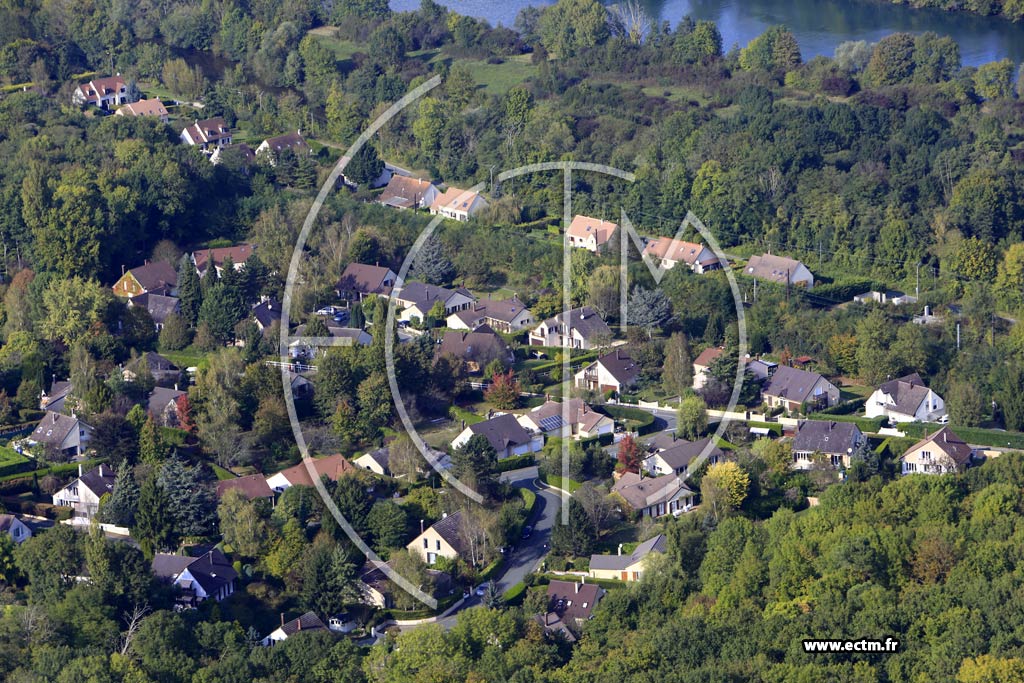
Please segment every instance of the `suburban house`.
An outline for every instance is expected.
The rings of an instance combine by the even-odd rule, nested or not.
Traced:
[[[178,408],[178,399],[187,393],[174,388],[169,388],[157,386],[150,393],[147,404],[147,413],[152,416],[158,425],[168,427],[177,427],[181,424]]]
[[[769,254],[751,256],[744,271],[747,275],[759,279],[780,284],[786,284],[803,287],[809,289],[813,287],[814,281],[813,275],[805,265],[795,259]]]
[[[399,320],[411,322],[414,318],[423,322],[434,306],[439,302],[443,305],[445,318],[458,311],[469,309],[477,299],[469,291],[463,288],[459,288],[452,290],[437,286],[418,282],[411,282],[402,286],[398,292],[392,294],[397,306],[402,309],[399,315]]]
[[[591,578],[600,579],[615,579],[627,582],[639,581],[642,576],[647,559],[651,554],[665,554],[667,547],[667,540],[664,535],[659,534],[641,543],[630,553],[622,555],[622,543],[618,547],[618,553],[614,555],[591,555],[589,566],[589,574]]]
[[[336,293],[339,298],[351,301],[361,301],[368,296],[389,295],[397,279],[397,275],[389,268],[376,265],[371,265],[356,263],[349,263],[335,286]]]
[[[155,117],[165,124],[169,122],[169,117],[167,109],[158,97],[151,99],[141,99],[136,102],[126,104],[118,109],[114,114],[121,116],[146,117]]]
[[[254,245],[243,243],[233,246],[199,250],[194,252],[191,257],[193,263],[196,267],[197,272],[200,276],[204,275],[211,261],[216,269],[217,277],[221,276],[222,267],[226,260],[230,259],[235,270],[242,270],[246,262],[254,254]]]
[[[280,321],[282,316],[281,311],[281,303],[274,299],[268,298],[255,305],[251,310],[252,318],[258,328],[261,332],[265,332],[276,322]]]
[[[523,455],[540,451],[544,444],[543,434],[532,434],[523,427],[513,414],[505,413],[466,427],[451,443],[452,448],[459,448],[467,442],[475,435],[483,435],[495,450],[499,459]]]
[[[393,175],[377,201],[383,205],[401,209],[410,208],[421,209],[430,207],[440,194],[438,188],[430,181],[399,175]]]
[[[319,617],[311,611],[309,611],[295,619],[285,622],[283,612],[281,615],[281,625],[261,641],[262,646],[271,646],[278,642],[286,640],[297,633],[327,630],[327,628]]]
[[[138,306],[144,308],[149,314],[157,331],[162,330],[170,314],[180,314],[180,301],[177,297],[148,292],[128,298],[127,306],[131,307]]]
[[[157,578],[165,580],[178,587],[182,591],[176,607],[180,609],[196,607],[199,602],[209,599],[219,602],[233,593],[238,574],[226,556],[219,550],[215,548],[198,557],[164,553],[155,553],[152,563],[152,571]]]
[[[47,410],[35,429],[25,438],[30,447],[38,445],[61,453],[67,457],[78,457],[84,453],[86,445],[92,436],[93,428],[75,417]]]
[[[382,609],[388,609],[394,607],[393,594],[396,589],[381,566],[386,564],[392,567],[391,563],[368,561],[364,565],[361,575],[357,582],[357,588],[363,603]],[[453,582],[451,577],[448,573],[428,568],[426,572],[427,582],[416,587],[435,598],[450,595],[453,589]]]
[[[505,333],[512,333],[532,326],[536,323],[532,314],[518,298],[513,297],[505,300],[482,299],[473,304],[471,308],[455,312],[446,319],[446,326],[452,329],[474,329],[484,324],[495,330]]]
[[[71,393],[72,389],[72,385],[70,381],[58,381],[54,380],[52,384],[49,392],[43,391],[41,397],[39,409],[57,413],[62,413],[67,398]]]
[[[365,185],[368,189],[374,189],[386,186],[394,175],[394,167],[387,163],[383,163],[380,172],[377,177],[365,183],[359,183],[347,176],[342,172],[340,179],[344,185],[354,190],[358,190],[361,184]],[[344,168],[348,167],[351,157],[344,155],[338,160],[338,165]]]
[[[303,461],[296,465],[281,471],[266,478],[267,485],[276,492],[280,493],[290,487],[299,485],[314,486],[307,463]],[[354,472],[357,468],[341,454],[336,454],[327,457],[311,459],[311,465],[318,478],[326,476],[332,481],[337,481],[340,477]]]
[[[853,301],[859,303],[871,303],[890,304],[897,306],[917,303],[919,298],[897,291],[888,291],[882,292],[873,290],[853,297]]]
[[[256,157],[265,157],[271,165],[275,167],[279,154],[289,149],[296,155],[310,154],[311,149],[299,130],[294,133],[288,133],[265,139],[256,149]]]
[[[905,475],[917,473],[934,474],[961,472],[969,466],[975,455],[975,450],[947,427],[942,427],[912,446],[900,457],[901,467],[901,474]]]
[[[926,386],[917,372],[906,376],[885,382],[869,396],[865,404],[865,415],[869,418],[883,416],[894,422],[935,422],[947,414],[943,398]]]
[[[184,128],[180,135],[181,141],[185,144],[198,147],[205,152],[211,152],[232,143],[232,134],[230,128],[222,117],[214,117],[206,120],[195,120],[193,124]]]
[[[75,517],[93,518],[98,510],[101,497],[113,491],[116,473],[108,466],[102,464],[87,472],[83,473],[79,465],[79,477],[52,495],[53,506],[72,507]]]
[[[775,372],[780,364],[771,361],[755,358],[746,362],[745,372],[751,375],[756,381],[763,381],[769,379]]]
[[[702,351],[693,362],[693,381],[692,386],[694,390],[698,390],[704,387],[711,378],[710,369],[714,361],[724,352],[724,348],[715,347],[711,347]]]
[[[440,214],[450,219],[465,223],[474,215],[487,206],[486,200],[477,192],[450,187],[444,193],[437,196],[430,205],[430,214]]]
[[[667,270],[672,268],[681,262],[693,272],[699,274],[722,268],[722,263],[715,253],[703,245],[665,237],[659,237],[658,239],[649,241],[645,246],[643,254],[651,258],[655,264]]]
[[[566,231],[566,237],[570,246],[574,248],[581,248],[596,253],[601,253],[604,247],[609,241],[618,227],[616,223],[593,218],[581,215],[575,215]]]
[[[796,434],[791,444],[794,469],[807,469],[813,464],[816,456],[827,458],[829,463],[836,468],[848,469],[855,460],[863,458],[867,445],[867,439],[855,423],[818,420],[807,420],[800,423]]]
[[[215,165],[220,163],[226,159],[235,159],[245,173],[248,174],[248,167],[252,165],[256,160],[255,151],[248,145],[244,143],[214,147],[212,152],[209,156],[210,162]]]
[[[640,368],[633,360],[628,349],[616,348],[591,363],[575,374],[575,386],[582,389],[600,392],[614,391],[620,393],[624,390],[633,387],[639,378]]]
[[[547,593],[547,611],[541,618],[546,632],[560,634],[569,642],[575,642],[581,628],[585,622],[592,618],[595,608],[605,593],[604,589],[595,584],[586,584],[583,577],[580,582],[553,580],[549,582]]]
[[[694,507],[695,494],[688,488],[680,477],[674,475],[655,477],[648,477],[630,472],[625,472],[612,487],[611,492],[618,495],[638,516],[646,518],[657,518],[668,514],[677,515]]]
[[[449,515],[445,515],[442,519],[429,527],[407,544],[406,548],[412,553],[417,555],[428,565],[434,565],[439,557],[455,560],[463,553],[463,544],[460,527],[462,517],[459,511]]]
[[[339,345],[359,345],[366,346],[372,343],[372,336],[363,329],[344,327],[328,324],[327,327],[330,338],[339,340]],[[289,343],[289,356],[294,359],[311,359],[318,353],[323,356],[326,352],[326,348],[316,346],[303,337],[306,327],[305,323],[296,328],[296,338]]]
[[[391,476],[391,472],[389,468],[390,453],[389,448],[385,446],[365,453],[361,456],[353,460],[353,464],[362,469],[367,470],[382,476]]]
[[[600,344],[610,343],[612,336],[611,330],[595,309],[589,306],[585,306],[562,312],[540,323],[529,335],[530,346],[565,347],[585,350],[594,348]]]
[[[273,506],[275,494],[268,484],[266,479],[260,473],[217,481],[216,495],[219,500],[230,490],[238,491],[246,500],[265,499]]]
[[[480,373],[491,361],[500,360],[507,366],[511,366],[514,361],[514,353],[503,338],[486,325],[482,325],[470,332],[451,330],[445,333],[437,346],[436,357],[449,356],[462,360],[470,373]]]
[[[32,536],[32,530],[22,521],[12,514],[0,514],[0,533],[7,533],[15,544],[20,544]]]
[[[128,381],[133,381],[141,370],[144,363],[149,373],[157,383],[176,383],[180,378],[181,371],[175,364],[165,357],[155,352],[148,351],[128,362],[124,368],[124,378]]]
[[[292,370],[288,370],[289,384],[290,391],[294,399],[304,399],[312,396],[314,392],[314,386],[312,382],[302,375]]]
[[[665,475],[682,475],[690,465],[704,450],[711,441],[710,436],[697,441],[691,442],[680,439],[663,449],[659,449],[653,454],[644,459],[642,465],[643,469],[652,476]],[[708,453],[706,460],[709,464],[715,464],[725,459],[725,452],[716,445]]]
[[[106,111],[128,102],[127,84],[120,75],[106,77],[98,78],[76,87],[72,94],[72,103],[79,106],[88,104],[96,106]]]
[[[151,293],[175,297],[177,293],[177,271],[173,266],[165,261],[147,262],[142,266],[125,271],[112,288],[114,295],[122,297],[134,297],[147,293]]]
[[[762,391],[763,400],[772,408],[781,407],[789,412],[797,412],[806,404],[809,408],[822,409],[836,405],[839,401],[840,393],[839,389],[820,374],[787,366],[779,366],[768,380]]]
[[[614,433],[614,420],[610,417],[594,410],[580,398],[572,398],[566,404],[549,400],[517,418],[520,424],[528,430],[548,436],[581,439]],[[569,423],[564,422],[566,408],[569,416]]]

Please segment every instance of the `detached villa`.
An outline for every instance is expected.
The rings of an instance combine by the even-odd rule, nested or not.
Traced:
[[[226,556],[219,549],[213,549],[201,556],[195,557],[164,553],[155,553],[152,563],[152,571],[158,578],[166,580],[179,588],[182,593],[176,606],[179,609],[196,607],[199,602],[210,599],[218,602],[233,594],[238,574]]]
[[[594,253],[600,254],[613,235],[618,226],[616,223],[593,218],[581,215],[575,215],[566,231],[566,238],[571,247],[585,249]]]
[[[532,434],[520,424],[515,415],[506,413],[466,427],[451,443],[452,448],[459,448],[476,435],[484,436],[497,453],[497,458],[501,459],[538,452],[544,447],[544,434]]]
[[[695,503],[695,493],[686,487],[682,479],[677,476],[646,477],[627,471],[619,479],[612,488],[611,493],[619,495],[636,514],[643,518],[657,518],[668,514],[677,515],[691,509]]]
[[[587,350],[593,348],[602,342],[609,342],[613,336],[611,330],[595,309],[589,306],[585,306],[560,313],[542,322],[528,334],[529,346],[561,347]]]
[[[782,365],[778,367],[768,380],[762,391],[763,400],[771,407],[781,407],[791,413],[799,411],[805,404],[816,409],[832,407],[839,402],[840,389],[819,374]]]
[[[430,205],[430,213],[434,215],[440,214],[450,219],[462,222],[466,222],[477,213],[487,207],[487,202],[479,193],[471,191],[450,187],[442,194],[436,197]]]
[[[939,474],[965,471],[975,457],[975,450],[947,427],[943,427],[912,446],[900,457],[901,475],[918,474]]]
[[[947,414],[943,398],[926,386],[919,374],[915,373],[903,377],[885,382],[872,393],[865,404],[865,415],[869,418],[883,416],[894,422],[936,422]]]
[[[439,557],[455,560],[460,556],[464,549],[460,531],[461,513],[457,512],[446,516],[426,529],[409,543],[405,546],[411,553],[417,555],[428,565],[434,565]]]
[[[94,105],[104,110],[108,110],[128,102],[126,81],[119,75],[94,79],[75,88],[72,94],[72,103],[79,106],[88,105]]]
[[[105,495],[113,492],[115,477],[115,472],[108,466],[101,464],[97,468],[84,473],[79,465],[79,477],[52,495],[53,505],[72,508],[76,517],[83,517],[87,519],[92,519],[98,511],[100,499]]]
[[[621,543],[618,547],[618,555],[592,555],[589,564],[589,574],[592,579],[613,579],[628,582],[639,581],[643,575],[647,558],[652,554],[665,554],[667,547],[667,540],[664,535],[659,534],[641,543],[630,553],[623,555]]]
[[[646,244],[643,254],[665,269],[671,269],[681,262],[693,272],[699,274],[722,268],[721,260],[709,249],[703,245],[665,237],[660,237],[656,240],[651,240]]]

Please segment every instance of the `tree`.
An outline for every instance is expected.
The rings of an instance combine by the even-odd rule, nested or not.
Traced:
[[[908,81],[913,73],[914,67],[913,55],[915,46],[915,39],[913,35],[908,33],[894,33],[883,38],[876,44],[864,73],[864,78],[867,83],[873,86],[885,86]]]
[[[856,363],[861,378],[870,385],[876,385],[890,377],[896,371],[896,363],[889,350],[893,335],[892,326],[884,313],[878,310],[873,310],[858,324],[856,335],[857,342]]]
[[[628,317],[630,322],[645,329],[651,338],[654,328],[665,326],[672,314],[672,309],[670,301],[663,291],[659,289],[649,290],[644,289],[637,285],[633,290],[628,300]]]
[[[231,291],[221,283],[217,283],[205,294],[199,312],[198,320],[200,325],[205,324],[209,332],[217,342],[222,344],[230,341],[233,337],[235,326],[239,319],[237,300]]]
[[[142,427],[139,434],[139,457],[140,461],[146,464],[152,465],[160,463],[163,459],[165,454],[165,447],[163,443],[156,423],[152,415],[149,415]]]
[[[24,204],[42,203],[42,213],[23,212],[25,223],[32,232],[36,259],[44,269],[53,271],[65,278],[79,277],[90,278],[99,274],[101,263],[101,244],[106,223],[103,216],[102,203],[95,200],[100,194],[94,175],[83,168],[71,166],[61,174],[60,179],[50,182],[39,197],[27,198],[25,194],[40,191],[31,185],[32,176],[26,176],[22,194]]]
[[[159,333],[158,343],[161,350],[171,351],[175,351],[183,349],[191,343],[191,335],[189,331],[188,326],[183,316],[176,313],[171,313],[165,320],[163,327]]]
[[[187,466],[182,458],[175,453],[161,467],[157,482],[168,502],[168,507],[174,533],[181,536],[207,536],[216,528],[217,500],[212,486],[204,474],[201,465]]]
[[[801,60],[799,47],[792,33],[781,26],[773,26],[752,41],[740,52],[740,66],[747,70],[758,69],[768,71],[788,71],[800,64]]]
[[[707,428],[707,407],[704,401],[700,396],[690,395],[681,400],[677,410],[677,432],[683,439],[696,440]]]
[[[43,293],[43,304],[46,312],[40,326],[42,334],[49,339],[58,339],[70,346],[94,324],[101,321],[105,314],[112,295],[95,281],[83,279],[76,275],[68,278],[55,278],[50,281]]]
[[[568,521],[565,525],[561,523],[561,515],[553,528],[551,534],[551,549],[553,554],[575,557],[587,556],[591,553],[596,542],[596,536],[593,525],[582,504],[574,498],[569,498]]]
[[[414,276],[429,284],[436,285],[445,285],[449,283],[454,275],[454,267],[446,255],[440,241],[431,235],[421,246],[414,259],[412,270]]]
[[[591,482],[584,482],[573,495],[574,499],[579,501],[585,510],[594,528],[595,537],[598,538],[614,524],[615,514],[614,506],[608,496]]]
[[[327,536],[321,534],[309,548],[302,563],[302,602],[306,608],[325,618],[332,616],[341,612],[345,605],[357,601],[359,596],[355,589],[356,573],[355,568],[348,559],[344,550]]]
[[[603,43],[609,35],[606,10],[597,0],[561,0],[543,10],[538,25],[538,32],[545,49],[563,58],[570,57],[583,50]]]
[[[492,383],[484,392],[485,399],[500,410],[508,410],[515,409],[519,404],[521,388],[511,369],[504,373],[495,373],[492,377]]]
[[[365,485],[358,476],[351,475],[339,478],[332,496],[341,514],[356,531],[361,534],[368,532],[368,516],[371,509],[372,501],[367,497]]]
[[[236,489],[228,489],[223,495],[217,508],[217,515],[219,519],[219,530],[225,541],[239,555],[250,558],[259,558],[265,549],[269,538],[269,529],[264,515],[259,508],[267,506],[264,501],[249,500],[242,492]]]
[[[790,448],[786,443],[770,438],[758,438],[751,446],[751,453],[766,464],[771,471],[780,474],[788,473],[792,461]]]
[[[366,517],[367,526],[373,541],[373,547],[378,553],[385,554],[391,549],[403,547],[407,534],[408,519],[403,508],[390,501],[376,501]]]
[[[388,467],[394,477],[405,477],[414,482],[419,475],[419,471],[423,464],[423,457],[419,450],[407,434],[402,433],[388,445],[389,454]]]
[[[845,41],[838,44],[834,53],[834,60],[840,68],[852,74],[856,74],[864,70],[867,66],[871,58],[873,49],[872,45],[863,40],[861,41]]]
[[[452,474],[461,481],[482,494],[490,491],[494,477],[494,471],[497,461],[497,453],[486,437],[480,434],[476,434],[452,452]]]
[[[102,507],[100,513],[102,521],[119,526],[131,528],[135,526],[135,518],[140,500],[140,490],[133,473],[131,465],[123,461],[116,472],[114,487],[109,499]]]
[[[365,314],[361,305],[353,305],[351,309],[351,313],[349,322],[349,326],[356,329],[361,329],[365,328],[366,324]]]
[[[1024,379],[1024,368],[1020,365],[1015,363],[1001,373],[996,392],[995,399],[1001,411],[1005,428],[1012,431],[1024,431],[1024,393],[1021,392],[1021,388],[1024,384],[1020,384]]]
[[[627,434],[620,440],[617,452],[617,459],[624,472],[638,473],[643,455],[641,446],[637,440],[631,435]]]
[[[358,186],[369,185],[379,178],[384,168],[384,163],[380,158],[374,145],[367,141],[353,157],[346,166],[344,172],[347,179]]]
[[[68,525],[58,524],[45,533],[34,535],[26,541],[19,545],[15,552],[15,560],[18,570],[28,579],[30,603],[40,605],[53,605],[58,603],[75,583],[81,569],[82,555],[78,532]]]
[[[1013,78],[1014,64],[1009,58],[1000,61],[987,63],[979,66],[973,77],[975,89],[978,95],[986,99],[1012,98],[1013,90]]]
[[[999,265],[994,289],[1007,304],[1015,308],[1019,308],[1024,305],[1024,242],[1019,242],[1008,246]]]
[[[668,394],[680,396],[693,385],[693,367],[688,342],[685,335],[680,332],[674,332],[664,345],[664,357],[661,376],[662,389]]]
[[[592,271],[586,281],[585,286],[587,302],[606,318],[613,315],[617,315],[620,302],[620,269],[612,265],[602,265]]]
[[[707,507],[711,515],[717,520],[722,518],[728,511],[739,507],[745,499],[750,482],[749,477],[735,462],[727,461],[711,465],[701,480],[701,496],[703,504]]]

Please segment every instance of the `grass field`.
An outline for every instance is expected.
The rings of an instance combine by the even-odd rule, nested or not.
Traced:
[[[18,453],[9,447],[0,447],[0,476],[16,474],[31,469],[31,460],[27,457]]]
[[[315,36],[323,46],[332,52],[338,61],[342,61],[350,59],[354,53],[359,49],[355,42],[336,37],[337,29],[334,27],[319,27],[309,31],[309,34]]]
[[[170,360],[182,370],[188,367],[201,367],[206,364],[207,360],[206,355],[192,347],[189,347],[181,351],[173,351],[161,352],[162,355]]]
[[[514,86],[523,82],[528,78],[536,73],[536,68],[531,64],[529,55],[519,55],[509,58],[501,64],[490,64],[484,61],[476,60],[461,60],[468,68],[475,81],[482,85],[484,90],[487,94],[502,95]]]

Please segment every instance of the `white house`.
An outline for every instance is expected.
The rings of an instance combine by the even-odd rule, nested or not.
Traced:
[[[505,333],[512,333],[533,326],[535,321],[531,312],[517,297],[502,300],[488,299],[482,299],[474,303],[470,308],[455,312],[447,317],[446,326],[452,329],[461,330],[473,330],[482,325],[487,324],[491,329]]]
[[[391,476],[391,472],[389,468],[390,454],[389,450],[386,446],[365,453],[351,462],[356,466],[382,476]]]
[[[72,508],[76,517],[93,518],[99,509],[100,500],[102,496],[113,492],[115,477],[115,472],[108,466],[101,464],[96,468],[84,473],[79,464],[79,477],[52,495],[53,505]]]
[[[430,206],[430,214],[440,214],[448,218],[461,222],[466,222],[474,215],[487,206],[487,202],[479,193],[461,189],[449,187],[445,192],[434,199]]]
[[[794,469],[808,469],[813,465],[815,457],[825,458],[833,467],[848,469],[855,460],[862,459],[868,446],[866,438],[856,424],[844,422],[817,420],[808,420],[800,423],[798,430],[791,444]]]
[[[744,272],[751,277],[776,283],[802,287],[812,289],[814,282],[814,277],[807,267],[801,262],[791,258],[768,254],[752,256],[749,260]]]
[[[118,109],[114,115],[123,116],[144,117],[148,116],[157,118],[164,123],[168,123],[169,119],[168,111],[159,99],[155,98],[151,99],[141,99],[136,102],[127,104]]]
[[[291,150],[296,156],[311,154],[311,149],[299,130],[294,133],[288,133],[266,139],[255,149],[257,158],[266,159],[271,166],[275,166],[279,155],[286,150]]]
[[[917,372],[903,377],[885,382],[871,394],[865,404],[865,415],[869,418],[883,416],[894,422],[936,422],[947,414],[943,398],[926,386]]]
[[[581,399],[575,398],[568,401],[568,405],[550,400],[526,413],[517,417],[520,424],[529,431],[562,438],[584,439],[614,433],[614,420],[608,416],[594,410]],[[565,422],[565,412],[569,413],[569,422]]]
[[[414,208],[418,209],[429,208],[440,195],[438,188],[430,181],[394,174],[390,179],[377,201],[381,204],[395,208]]]
[[[676,440],[673,433],[673,442],[668,444],[643,460],[642,465],[643,470],[652,476],[665,475],[682,475],[696,458],[704,451],[711,440],[709,436],[692,443],[681,439]],[[716,464],[725,458],[725,452],[716,445],[709,450],[706,460],[709,464]]]
[[[661,237],[646,243],[643,254],[666,270],[674,268],[677,264],[682,263],[695,273],[702,274],[709,271],[723,268],[721,261],[710,249],[703,245],[665,237]]]
[[[180,135],[180,140],[185,144],[198,147],[205,152],[212,152],[220,148],[232,144],[232,134],[230,128],[221,116],[208,119],[202,120],[194,120],[193,124],[184,128]]]
[[[581,215],[575,215],[566,231],[566,238],[570,246],[574,248],[581,248],[596,253],[600,253],[611,238],[618,227],[616,223]]]
[[[575,387],[591,391],[604,392],[612,391],[619,392],[635,386],[640,374],[640,367],[632,358],[628,349],[622,348],[617,348],[600,357],[575,374]]]
[[[410,552],[417,555],[428,565],[434,565],[438,558],[442,557],[454,560],[462,555],[464,548],[460,526],[462,518],[460,511],[446,516],[439,521],[427,528],[405,546]]]
[[[532,434],[523,427],[513,414],[505,413],[466,427],[451,443],[452,448],[459,448],[467,442],[475,435],[483,435],[495,450],[499,459],[523,455],[540,451],[543,447],[544,441],[543,433]]]
[[[178,607],[195,607],[199,602],[210,599],[218,602],[233,594],[238,574],[228,559],[220,550],[215,548],[198,557],[194,557],[164,553],[156,553],[151,564],[154,575],[175,585],[181,590],[181,597],[178,602]]]
[[[563,347],[587,350],[612,340],[612,331],[595,309],[589,306],[584,306],[579,308],[571,309],[568,313],[562,312],[540,323],[528,336],[529,346]]]
[[[639,544],[632,552],[624,555],[620,543],[617,555],[591,555],[589,566],[589,574],[591,578],[620,580],[626,582],[640,580],[644,572],[648,557],[652,554],[664,554],[668,546],[667,538],[660,534]]]
[[[291,621],[285,622],[283,612],[281,615],[281,625],[261,641],[262,645],[269,646],[286,639],[301,632],[308,632],[326,630],[327,628],[319,617],[310,611]]]
[[[47,411],[34,430],[25,440],[30,447],[38,445],[59,452],[68,457],[78,457],[84,453],[86,445],[92,436],[93,428],[75,417]]]
[[[694,390],[698,390],[704,387],[711,378],[710,369],[714,361],[724,352],[724,348],[711,347],[702,351],[693,362],[693,379],[692,386]]]
[[[626,471],[612,487],[612,494],[618,494],[637,515],[646,518],[657,518],[668,514],[677,515],[689,510],[694,506],[695,494],[687,488],[680,477],[673,475],[654,477],[647,477]]]
[[[398,307],[402,309],[399,315],[399,320],[411,322],[415,319],[423,321],[438,302],[443,305],[445,318],[456,312],[469,309],[477,299],[465,288],[459,288],[452,290],[437,286],[418,282],[412,282],[402,286],[400,290],[392,293]]]
[[[975,455],[975,450],[947,427],[943,427],[912,446],[900,457],[902,475],[916,474],[939,474],[963,471],[971,462]]]
[[[296,337],[289,344],[289,354],[292,359],[312,359],[318,354],[322,356],[326,354],[326,347],[319,347],[313,344],[304,335],[307,326],[303,324],[296,328]],[[367,346],[371,344],[373,339],[371,335],[364,330],[357,328],[344,327],[328,324],[327,328],[329,337],[339,341],[339,345],[354,345]]]
[[[96,106],[106,111],[128,102],[127,86],[123,78],[119,75],[109,77],[97,78],[76,87],[72,94],[72,100],[74,104],[80,106],[88,104]]]
[[[11,514],[0,514],[0,532],[6,532],[14,542],[16,544],[20,544],[32,536],[32,530],[18,518]]]

